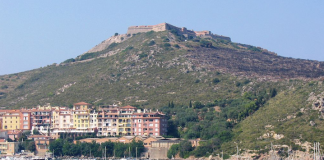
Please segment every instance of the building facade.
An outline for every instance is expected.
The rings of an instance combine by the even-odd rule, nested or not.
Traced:
[[[52,108],[49,104],[48,106],[44,106],[42,107],[38,106],[37,108],[33,108],[31,111],[32,123],[32,130],[38,130],[40,133],[47,134],[51,127],[52,109]]]
[[[75,103],[73,106],[73,112],[74,128],[80,131],[85,131],[89,129],[90,125],[90,114],[91,104],[83,102],[78,102],[80,103]]]
[[[8,141],[4,139],[0,139],[0,155],[9,155],[11,156],[18,152],[19,144],[19,142],[8,142]]]
[[[43,107],[39,106],[37,108],[16,110],[0,110],[1,128],[4,130],[37,130],[42,134],[47,135],[51,135],[58,138],[60,133],[69,133],[88,134],[95,133],[99,136],[155,136],[166,135],[167,131],[167,121],[165,115],[161,112],[154,112],[146,109],[142,110],[132,106],[125,106],[121,107],[113,106],[100,106],[99,109],[92,108],[91,104],[83,102],[73,104],[73,109],[66,107],[51,107],[49,104]]]
[[[114,106],[100,106],[100,109],[98,113],[98,136],[115,136],[119,135],[118,125],[118,118],[119,112],[118,107]]]
[[[8,110],[10,111],[6,111],[2,116],[3,121],[2,125],[3,125],[2,129],[5,130],[19,130],[21,126],[20,122],[21,114],[20,110]]]

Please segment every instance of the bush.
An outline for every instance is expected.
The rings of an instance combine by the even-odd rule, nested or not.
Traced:
[[[141,59],[147,57],[148,55],[144,53],[140,54],[139,55],[139,59]]]
[[[33,141],[29,143],[27,147],[28,150],[32,152],[35,152],[36,150],[36,146],[34,142]]]
[[[170,148],[167,153],[167,156],[170,160],[172,157],[176,157],[175,156],[179,151],[179,144],[173,144]]]
[[[68,63],[75,62],[75,59],[73,58],[71,58],[66,60],[62,63]]]
[[[88,53],[81,55],[80,60],[80,61],[93,58],[97,56],[98,54],[98,52],[94,52],[92,53]]]
[[[120,34],[116,33],[115,32],[114,36],[118,36]]]
[[[214,83],[212,84],[217,84],[221,81],[217,78],[214,78],[212,82]]]
[[[38,130],[34,129],[33,131],[33,135],[40,135],[40,132]]]
[[[3,85],[2,87],[1,85],[1,89],[7,89],[9,87],[7,85]]]
[[[112,49],[118,45],[119,44],[114,42],[110,44],[107,49]]]
[[[181,47],[177,44],[172,45],[176,48],[180,48]]]
[[[261,52],[262,51],[259,47],[249,46],[248,49],[249,50],[257,52]]]
[[[200,41],[200,46],[202,47],[211,48],[212,47],[212,43],[209,41],[202,39]]]
[[[156,41],[152,40],[147,44],[150,46],[155,45],[155,42]]]
[[[129,46],[123,51],[127,52],[133,49],[135,47],[131,46]]]
[[[161,41],[165,42],[169,42],[170,40],[166,37],[162,37],[163,40]]]
[[[166,47],[166,48],[171,46],[171,44],[169,43],[164,43],[164,45],[162,46]]]

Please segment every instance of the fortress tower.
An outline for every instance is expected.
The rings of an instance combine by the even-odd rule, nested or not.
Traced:
[[[198,31],[188,30],[184,27],[180,28],[167,23],[163,23],[155,25],[136,26],[132,26],[128,27],[127,35],[128,34],[136,34],[142,32],[156,31],[155,32],[170,30],[175,30],[186,37],[192,36],[193,37],[211,38],[216,39],[221,39],[229,41],[231,41],[232,40],[228,37],[223,36],[210,33],[212,32],[210,31]]]

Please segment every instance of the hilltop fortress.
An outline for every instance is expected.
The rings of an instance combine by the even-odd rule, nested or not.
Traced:
[[[176,30],[179,34],[183,35],[188,38],[193,37],[209,38],[216,39],[220,39],[228,41],[231,41],[230,37],[228,37],[220,35],[212,34],[211,31],[198,31],[188,30],[184,27],[180,28],[167,23],[163,23],[155,25],[137,26],[132,26],[128,27],[128,30],[126,34],[119,34],[111,37],[99,44],[94,47],[88,51],[83,54],[94,52],[98,52],[103,50],[107,48],[110,44],[115,43],[120,43],[128,39],[133,35],[142,32],[156,31],[155,32],[170,30]]]
[[[193,37],[211,38],[216,39],[221,39],[229,41],[231,41],[230,37],[223,36],[210,33],[212,32],[210,31],[200,31],[186,30],[188,29],[184,27],[180,28],[167,23],[162,23],[160,24],[155,25],[137,26],[132,26],[128,27],[127,35],[128,34],[135,34],[141,32],[145,32],[154,31],[156,32],[170,30],[175,30],[186,37],[192,36]]]

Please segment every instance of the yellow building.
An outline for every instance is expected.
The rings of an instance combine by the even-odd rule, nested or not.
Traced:
[[[51,120],[51,128],[59,128],[59,117],[60,107],[52,107],[52,112],[51,117],[52,115]]]
[[[8,142],[4,139],[0,139],[0,147],[1,155],[13,155],[18,152],[19,142]]]
[[[73,114],[74,128],[78,129],[76,130],[84,131],[88,130],[88,129],[90,126],[90,114],[91,104],[83,102],[78,102],[80,103],[75,103],[73,106]]]
[[[11,110],[4,113],[2,121],[2,129],[5,130],[12,130],[21,129],[20,126],[22,125],[20,124],[21,112],[18,110]]]
[[[132,119],[132,114],[136,111],[136,107],[130,106],[123,106],[125,107],[120,107],[119,110],[118,129],[119,135],[129,136],[132,135]]]

